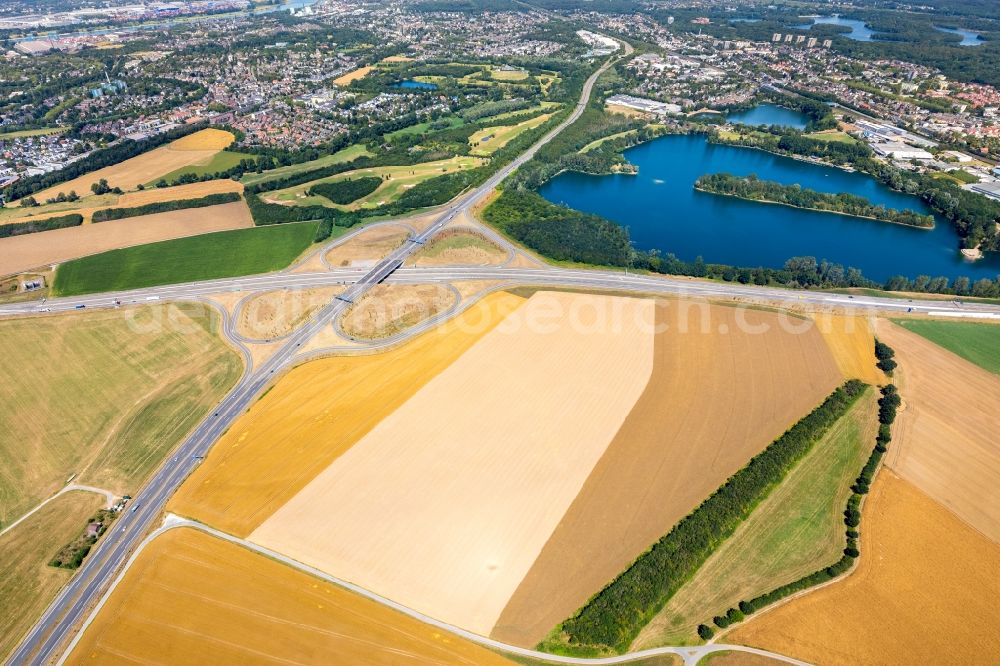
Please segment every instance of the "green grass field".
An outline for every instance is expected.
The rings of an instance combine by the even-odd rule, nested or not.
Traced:
[[[47,562],[63,546],[79,534],[85,527],[87,518],[102,506],[103,498],[93,493],[72,492],[59,498],[0,538],[0,656],[8,655],[72,575],[71,571],[47,566]]]
[[[68,127],[57,127],[53,128],[46,128],[31,130],[24,130],[4,133],[0,133],[0,140],[4,140],[37,136],[45,136],[55,134],[62,133],[71,128]]]
[[[837,130],[825,130],[805,135],[808,137],[815,139],[833,142],[845,143],[850,144],[857,143],[859,141],[843,131]]]
[[[273,180],[332,165],[350,161],[359,157],[372,155],[363,144],[354,144],[335,153],[310,161],[277,168],[260,173],[246,173],[240,181],[246,185],[252,185]]]
[[[1000,374],[1000,324],[907,319],[895,319],[895,323],[923,337],[973,363],[995,374]]]
[[[553,114],[544,114],[525,120],[513,125],[503,125],[488,127],[473,133],[469,138],[470,154],[487,156],[494,153],[525,132],[540,126],[551,118]]]
[[[397,137],[418,134],[423,134],[431,130],[432,122],[428,121],[407,127],[385,134],[384,138],[390,140]],[[446,119],[448,122],[448,128],[458,127],[464,124],[464,120],[457,116],[451,116]]]
[[[133,492],[166,454],[237,379],[242,369],[241,359],[216,335],[217,315],[201,306],[166,306],[6,319],[0,322],[0,421],[0,460],[0,520],[5,523],[15,519],[63,486],[72,474],[77,482],[124,493]]]
[[[628,130],[600,138],[595,140],[587,144],[577,152],[584,154],[593,150],[604,144],[605,142],[632,135],[637,133],[637,130]]]
[[[524,109],[502,113],[489,117],[489,122],[501,122],[510,118],[531,114],[535,114],[545,112],[550,112],[562,105],[557,102],[544,101],[535,106]]]
[[[852,484],[873,447],[877,426],[876,392],[870,388],[843,417],[837,422],[772,493],[674,596],[641,634],[637,642],[643,648],[655,645],[701,643],[695,631],[698,625],[736,605],[741,599],[748,599],[813,572],[839,558],[844,542],[842,512]]]
[[[161,178],[169,183],[184,175],[191,174],[200,177],[231,169],[244,159],[256,159],[255,155],[224,150],[216,154],[207,163],[188,166],[172,171]],[[159,178],[146,184],[147,187],[153,185],[161,179]]]
[[[218,232],[115,250],[67,262],[57,269],[52,292],[63,296],[132,289],[174,283],[232,277],[272,271],[286,267],[312,243],[318,222],[303,222]]]
[[[948,172],[934,172],[931,177],[940,180],[948,180],[960,185],[974,183],[978,182],[980,180],[975,176],[962,170],[958,169]]]

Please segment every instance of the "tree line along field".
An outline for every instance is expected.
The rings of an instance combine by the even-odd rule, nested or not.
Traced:
[[[240,179],[244,185],[253,185],[284,178],[301,173],[354,160],[359,157],[372,155],[363,144],[355,144],[329,155],[324,156],[314,160],[280,167],[259,173],[247,173]]]
[[[549,120],[554,114],[549,113],[540,115],[520,122],[513,125],[502,125],[487,127],[477,131],[469,137],[470,153],[474,155],[488,156],[503,147],[523,133],[540,126]]]
[[[281,661],[305,664],[354,663],[390,664],[405,662],[466,666],[514,664],[502,656],[437,629],[405,615],[244,548],[192,529],[175,529],[154,540],[135,563],[67,661],[71,664],[97,664],[147,660],[151,656],[174,663],[210,662],[223,663],[271,663]]]
[[[197,163],[184,166],[164,174],[146,183],[146,187],[151,187],[161,180],[172,182],[184,176],[194,176],[199,177],[227,171],[237,165],[243,160],[252,160],[257,158],[252,154],[223,150],[210,157]]]
[[[314,242],[317,226],[314,221],[225,231],[113,250],[73,260],[61,265],[56,273],[53,289],[54,293],[65,296],[144,287],[268,272],[285,268]],[[344,229],[334,228],[341,233]]]
[[[49,560],[66,544],[80,534],[85,527],[87,518],[104,505],[104,497],[93,493],[73,491],[65,494],[54,500],[11,530],[0,536],[0,657],[8,655],[72,575],[72,571],[48,566]]]

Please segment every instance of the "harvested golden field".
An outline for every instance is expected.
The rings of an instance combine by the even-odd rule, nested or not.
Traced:
[[[85,528],[87,518],[104,505],[104,497],[92,493],[70,492],[54,500],[10,531],[0,537],[0,657],[8,655],[72,575],[72,571],[47,566],[48,562],[63,546],[71,541]]]
[[[490,636],[509,643],[532,647],[574,612],[757,453],[819,403],[842,382],[840,373],[818,330],[809,320],[791,320],[802,326],[798,333],[781,326],[780,314],[762,310],[747,310],[690,301],[656,301],[657,327],[668,327],[656,335],[652,375],[647,387],[496,622]],[[767,332],[752,332],[766,326]]]
[[[284,336],[292,332],[319,310],[326,305],[337,295],[343,291],[343,287],[331,287],[327,288],[297,289],[286,289],[264,293],[250,299],[242,306],[237,321],[237,331],[245,337],[256,340],[267,340]]]
[[[192,529],[180,528],[159,536],[135,563],[71,655],[67,664],[185,664],[202,663],[227,664],[449,664],[475,666],[513,663],[493,653],[354,594],[241,547]]]
[[[373,227],[363,231],[332,248],[324,257],[331,267],[365,267],[372,266],[403,244],[410,234],[409,230],[405,227],[400,225],[387,225]]]
[[[242,200],[198,209],[194,214],[191,210],[180,210],[110,221],[0,239],[0,275],[8,275],[63,262],[73,259],[114,249],[219,231],[253,227],[253,222],[246,204]]]
[[[883,469],[866,502],[861,530],[861,556],[857,569],[844,580],[798,598],[758,616],[724,636],[724,641],[762,648],[826,666],[869,664],[994,664],[1000,649],[1000,613],[995,602],[1000,596],[1000,548],[968,526],[906,481]],[[905,444],[899,439],[893,445]]]
[[[217,317],[200,306],[166,306],[6,319],[0,321],[0,455],[0,522],[8,523],[60,489],[74,473],[76,482],[133,494],[152,469],[237,380],[242,369],[239,357],[216,335]]]
[[[251,540],[444,621],[484,635],[489,631],[645,388],[653,364],[653,304],[651,300],[540,291],[371,430],[250,535]]]
[[[244,538],[296,494],[372,428],[450,364],[524,301],[510,294],[498,293],[484,299],[452,320],[397,349],[377,355],[335,357],[317,360],[293,369],[233,425],[169,502],[168,510],[199,520]]]
[[[363,78],[375,68],[372,66],[365,66],[346,73],[333,80],[333,83],[338,86],[346,86],[355,81]]]
[[[82,197],[91,193],[91,185],[105,178],[111,187],[119,187],[124,190],[132,190],[141,184],[147,183],[177,169],[206,161],[230,144],[235,138],[231,133],[215,129],[204,129],[117,164],[94,171],[43,190],[33,195],[38,202],[54,197],[60,192],[68,193],[72,190]]]
[[[856,378],[873,385],[883,384],[886,380],[885,376],[876,366],[874,347],[874,332],[867,318],[863,317],[827,312],[819,312],[810,315],[817,325],[829,347],[845,379]]]
[[[380,284],[373,288],[359,301],[351,307],[340,322],[343,332],[353,337],[367,340],[385,338],[399,333],[446,310],[456,302],[456,295],[445,286],[433,284],[395,285]]]
[[[698,666],[781,666],[786,663],[782,661],[768,657],[751,653],[739,651],[726,651],[713,653],[698,662]]]
[[[508,253],[481,234],[469,229],[447,229],[438,234],[412,257],[410,264],[414,266],[475,266],[498,265],[507,259]]]
[[[876,325],[879,339],[894,348],[899,366],[893,374],[904,403],[894,427],[894,445],[887,456],[887,463],[897,473],[995,542],[1000,543],[1000,442],[997,435],[997,424],[1000,411],[1000,377],[946,350],[923,337],[885,320],[879,320]]]

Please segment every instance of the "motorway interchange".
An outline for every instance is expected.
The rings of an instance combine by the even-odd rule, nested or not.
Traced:
[[[1000,319],[1000,306],[943,300],[916,300],[770,288],[602,270],[568,269],[543,265],[532,258],[520,263],[535,267],[515,267],[510,260],[497,267],[416,268],[405,266],[409,256],[448,225],[454,225],[540,147],[577,118],[584,109],[596,78],[609,66],[611,61],[588,78],[577,106],[564,122],[483,184],[437,212],[433,222],[369,269],[337,268],[314,272],[285,271],[270,274],[165,286],[121,292],[0,306],[0,317],[99,308],[112,308],[161,301],[203,300],[214,293],[237,292],[247,295],[275,290],[344,285],[345,290],[281,342],[280,348],[255,368],[246,346],[234,335],[232,319],[224,311],[224,333],[242,351],[247,367],[242,379],[165,462],[133,500],[132,509],[120,518],[120,527],[108,533],[8,660],[10,664],[46,664],[61,657],[67,644],[150,533],[158,528],[166,502],[217,440],[279,375],[311,356],[332,351],[321,349],[303,355],[302,348],[320,332],[334,325],[347,310],[377,284],[450,283],[456,281],[482,280],[494,282],[496,289],[518,286],[564,287],[759,303],[820,309],[845,308],[855,312],[910,313],[967,318]],[[376,349],[395,344],[439,323],[470,304],[468,300],[393,337],[368,346]],[[513,257],[524,253],[488,228],[476,228]],[[324,255],[330,248],[353,238],[352,232],[315,251]],[[595,660],[573,660],[566,663],[603,663]],[[689,660],[678,648],[665,648]],[[481,643],[489,639],[465,636]],[[379,224],[400,224],[398,220]]]

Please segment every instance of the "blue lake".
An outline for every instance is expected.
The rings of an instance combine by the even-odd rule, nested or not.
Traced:
[[[934,26],[934,29],[942,32],[960,35],[962,38],[958,46],[980,46],[983,42],[978,33],[960,28],[947,28],[939,26]]]
[[[780,267],[792,256],[810,256],[861,269],[867,277],[881,282],[898,273],[912,278],[921,275],[995,279],[1000,273],[1000,257],[994,255],[974,263],[962,259],[958,236],[949,222],[940,218],[932,231],[846,216],[793,209],[789,207],[751,202],[694,191],[693,184],[700,175],[724,171],[741,176],[755,174],[762,178],[832,193],[851,192],[892,208],[931,212],[918,198],[890,190],[864,174],[804,162],[751,149],[709,144],[702,135],[666,136],[625,151],[628,160],[639,167],[639,175],[593,176],[567,171],[542,186],[540,193],[549,201],[606,217],[628,227],[637,248],[673,253],[687,261],[701,255],[707,262],[746,266]]]
[[[793,27],[800,29],[811,29],[813,25],[820,24],[826,24],[850,27],[850,32],[842,33],[846,37],[856,41],[874,41],[873,36],[874,33],[863,21],[851,19],[846,19],[836,15],[828,17],[813,17],[809,23]]]
[[[411,80],[406,80],[392,86],[398,88],[424,90],[435,90],[439,87],[436,84],[427,82],[422,82]]]
[[[727,115],[727,120],[732,123],[737,123],[760,126],[777,125],[801,129],[806,127],[808,120],[805,116],[797,111],[771,104],[761,104],[751,109]]]

